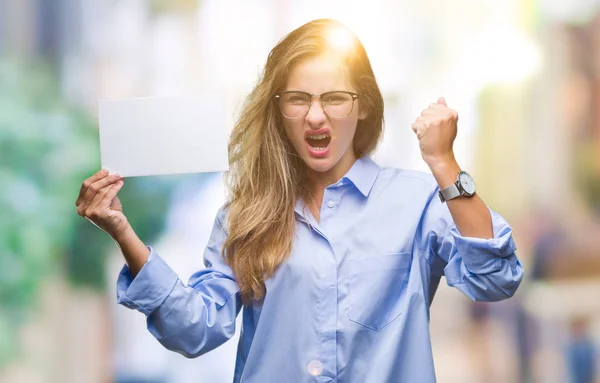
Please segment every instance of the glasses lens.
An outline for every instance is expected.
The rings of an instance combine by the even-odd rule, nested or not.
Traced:
[[[344,118],[350,115],[352,111],[353,107],[353,99],[351,95],[347,93],[343,92],[329,92],[321,95],[321,100],[326,113],[331,117],[336,118]]]
[[[292,118],[297,118],[304,117],[308,112],[311,102],[311,98],[306,94],[299,92],[288,92],[281,95],[279,104],[281,112],[285,117]]]
[[[302,92],[287,92],[280,95],[279,100],[279,107],[283,115],[288,118],[302,118],[308,114],[312,101],[311,96]],[[321,100],[325,113],[332,118],[344,118],[350,115],[353,109],[354,99],[350,93],[341,92],[328,92],[321,95]]]

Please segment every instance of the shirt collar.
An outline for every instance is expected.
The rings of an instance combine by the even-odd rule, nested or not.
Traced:
[[[357,159],[345,175],[340,181],[343,183],[347,181],[351,182],[365,197],[368,197],[371,190],[380,171],[380,167],[368,156],[364,156],[364,157]],[[300,198],[295,203],[295,211],[302,215],[302,210],[304,205]]]
[[[380,170],[379,166],[368,156],[364,156],[364,157],[357,159],[350,169],[342,179],[343,180],[348,180],[353,183],[356,188],[366,197],[368,197],[378,175]]]

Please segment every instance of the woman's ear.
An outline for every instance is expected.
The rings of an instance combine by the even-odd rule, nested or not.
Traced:
[[[369,109],[365,102],[364,103],[362,99],[359,99],[358,102],[358,118],[359,120],[363,120],[366,119],[369,113]]]

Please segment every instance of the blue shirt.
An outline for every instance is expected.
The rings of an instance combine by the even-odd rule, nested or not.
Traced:
[[[331,382],[369,383],[394,382],[436,382],[428,324],[430,304],[441,276],[473,300],[494,302],[513,296],[523,276],[523,269],[516,255],[511,226],[500,216],[491,210],[494,238],[482,239],[461,236],[454,224],[446,204],[442,204],[437,194],[439,189],[432,175],[422,172],[380,167],[367,156],[356,161],[343,178],[325,189],[319,224],[305,212],[300,201],[295,206],[296,232],[290,256],[265,283],[267,292],[263,302],[242,308],[238,286],[232,271],[223,260],[221,250],[226,237],[225,210],[220,208],[203,257],[206,269],[196,272],[185,285],[150,246],[150,258],[133,281],[125,265],[118,279],[117,302],[146,314],[149,331],[167,348],[189,357],[199,356],[219,346],[234,335],[237,315],[243,310],[243,324],[238,347],[234,377],[234,383]]]

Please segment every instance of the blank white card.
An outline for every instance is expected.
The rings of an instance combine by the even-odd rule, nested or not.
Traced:
[[[228,137],[226,103],[224,97],[217,94],[202,94],[193,96],[175,97],[158,97],[99,100],[99,125],[101,166],[124,177],[228,171],[227,145]]]

